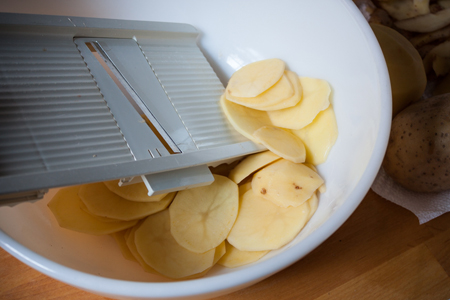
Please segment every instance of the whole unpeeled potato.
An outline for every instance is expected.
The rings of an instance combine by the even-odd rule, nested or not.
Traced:
[[[393,120],[390,139],[383,164],[385,171],[399,184],[410,190],[418,192],[438,192],[450,189],[450,93],[432,97],[422,101],[412,104],[398,114]]]

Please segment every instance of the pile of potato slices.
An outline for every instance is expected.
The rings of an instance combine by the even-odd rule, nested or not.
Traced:
[[[325,184],[314,165],[324,161],[337,136],[336,120],[329,101],[330,87],[324,80],[302,77],[286,69],[284,62],[278,59],[271,59],[247,65],[234,74],[221,100],[221,106],[234,128],[253,141],[264,144],[269,150],[248,156],[233,164],[211,168],[215,179],[211,185],[150,197],[144,182],[120,187],[118,180],[88,184],[60,189],[48,205],[61,227],[83,233],[99,235],[109,234],[115,239],[124,257],[139,264],[147,272],[178,280],[197,278],[206,274],[215,264],[232,268],[255,262],[272,250],[280,249],[294,239],[314,214],[319,204],[318,194],[325,192]]]

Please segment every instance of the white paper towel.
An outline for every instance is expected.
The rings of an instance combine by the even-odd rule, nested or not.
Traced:
[[[418,193],[406,189],[394,182],[385,172],[383,168],[381,168],[371,188],[376,193],[382,197],[413,212],[418,217],[420,224],[427,222],[445,213],[450,211],[450,190],[448,191],[437,193]]]

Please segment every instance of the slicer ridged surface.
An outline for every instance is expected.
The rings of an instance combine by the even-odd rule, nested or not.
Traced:
[[[132,161],[133,157],[104,99],[74,44],[71,39],[62,39],[42,38],[38,40],[13,37],[7,38],[3,37],[0,49],[0,175],[10,175],[80,167]]]
[[[138,39],[139,43],[151,66],[173,105],[183,121],[190,135],[199,149],[206,149],[246,141],[243,137],[232,129],[221,111],[218,102],[224,90],[223,86],[199,48],[195,45],[189,46],[154,45]]]

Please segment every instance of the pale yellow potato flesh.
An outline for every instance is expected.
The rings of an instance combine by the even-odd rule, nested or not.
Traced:
[[[239,196],[242,196],[246,191],[247,193],[247,191],[252,189],[251,182],[250,180],[249,182],[247,182],[243,184],[241,184],[238,186],[239,190]]]
[[[274,85],[283,75],[285,68],[285,64],[282,60],[274,58],[275,59],[268,59],[254,62],[244,66],[235,72],[234,72],[229,81],[227,87],[227,93],[236,97],[255,97]]]
[[[312,122],[319,112],[327,108],[330,104],[329,97],[330,99],[331,88],[327,81],[320,79],[305,77],[299,77],[300,83],[303,89],[303,95],[301,100],[294,107],[273,111],[269,111],[268,114],[271,121],[274,126],[291,129],[300,129],[306,126]]]
[[[264,126],[255,131],[253,135],[257,138],[259,142],[265,146],[272,152],[281,157],[295,163],[301,163],[305,162],[306,154],[305,147],[301,139],[287,130],[273,126]]]
[[[85,204],[81,201],[80,204],[80,208],[85,212],[89,214],[99,220],[103,222],[116,222],[121,220],[119,220],[106,217],[99,216],[94,214],[90,212]]]
[[[114,239],[119,247],[120,250],[122,254],[125,259],[133,261],[138,262],[134,255],[133,254],[130,250],[126,242],[126,237],[125,233],[126,233],[128,229],[117,232],[111,234],[111,235]]]
[[[295,106],[297,104],[301,101],[303,93],[303,89],[300,82],[298,75],[294,72],[290,71],[285,71],[289,80],[291,83],[294,89],[294,94],[290,97],[282,100],[277,103],[272,105],[262,106],[257,108],[257,109],[267,111],[271,111],[283,109]]]
[[[228,178],[220,175],[214,175],[214,181],[211,185],[199,187],[181,191],[177,195],[169,208],[170,218],[170,227],[171,233],[175,240],[183,247],[190,251],[198,253],[203,253],[211,249],[215,248],[226,239],[237,217],[239,206],[238,185]]]
[[[260,107],[269,106],[276,104],[281,101],[291,98],[294,94],[294,89],[293,85],[285,72],[278,81],[271,87],[255,97],[240,97],[232,96],[227,88],[225,95],[228,100],[244,106],[255,109],[259,109]]]
[[[269,252],[268,250],[264,251],[243,251],[239,250],[230,244],[231,243],[226,242],[226,253],[217,263],[222,266],[230,268],[234,268],[254,262],[258,260],[264,256]]]
[[[126,221],[139,219],[158,212],[166,208],[171,202],[175,194],[173,193],[168,194],[164,199],[156,202],[144,202],[130,201],[125,199],[110,191],[106,186],[106,185],[100,182],[101,183],[94,183],[83,185],[78,192],[81,199],[91,213],[100,216]]]
[[[313,164],[309,163],[305,163],[303,164],[310,168],[315,172],[318,173],[318,170],[317,169]],[[318,189],[318,190],[320,193],[324,193],[326,192],[326,188],[325,181]]]
[[[258,172],[253,176],[252,185],[252,190],[254,194],[264,198],[281,207],[296,207],[305,203],[324,182],[322,178],[314,171],[303,164],[299,164],[283,159],[281,159]]]
[[[143,182],[128,185],[124,186],[119,186],[118,184],[119,180],[115,180],[109,181],[104,182],[108,189],[126,200],[142,202],[151,202],[158,201],[164,198],[168,193],[164,194],[148,196],[148,190]]]
[[[308,200],[308,204],[310,208],[310,213],[308,219],[308,220],[313,216],[317,209],[319,204],[319,199],[316,193]]]
[[[206,270],[213,265],[215,256],[216,249],[214,248],[203,253],[194,253],[179,245],[177,241],[172,236],[170,228],[170,219],[169,212],[167,209],[147,217],[135,232],[135,243],[139,253],[147,264],[163,275],[173,279],[177,279],[197,274]]]
[[[337,124],[333,108],[330,104],[330,107],[319,113],[312,123],[305,127],[299,130],[293,130],[291,131],[302,140],[306,149],[306,162],[316,165],[325,162],[332,147],[337,140],[338,132]]]
[[[281,157],[277,155],[270,151],[266,151],[248,156],[239,163],[235,168],[231,170],[228,177],[236,183],[238,184],[249,175],[267,165],[281,158]]]
[[[235,103],[227,100],[223,94],[220,100],[221,107],[228,120],[235,130],[250,140],[256,143],[259,143],[253,135],[254,131],[255,131],[261,127],[272,124],[268,116],[267,112],[263,111],[255,110]]]
[[[81,209],[80,206],[81,200],[78,195],[80,186],[64,187],[58,191],[53,198],[49,201],[48,206],[52,212],[60,226],[64,228],[79,232],[96,235],[110,234],[131,227],[137,223],[137,221],[128,221],[104,222],[92,216]]]
[[[152,274],[160,275],[157,271],[145,262],[143,258],[138,251],[136,246],[135,239],[135,233],[136,231],[142,223],[142,219],[138,224],[133,227],[126,235],[126,244],[128,247],[130,251],[135,258],[136,260],[143,269],[143,270]]]
[[[278,206],[271,201],[267,200],[250,190],[241,197],[239,215],[227,239],[228,242],[236,248],[242,251],[262,251],[278,249],[291,241],[300,231],[304,226],[308,220],[310,209],[308,203],[294,207],[290,207],[286,208]]]

